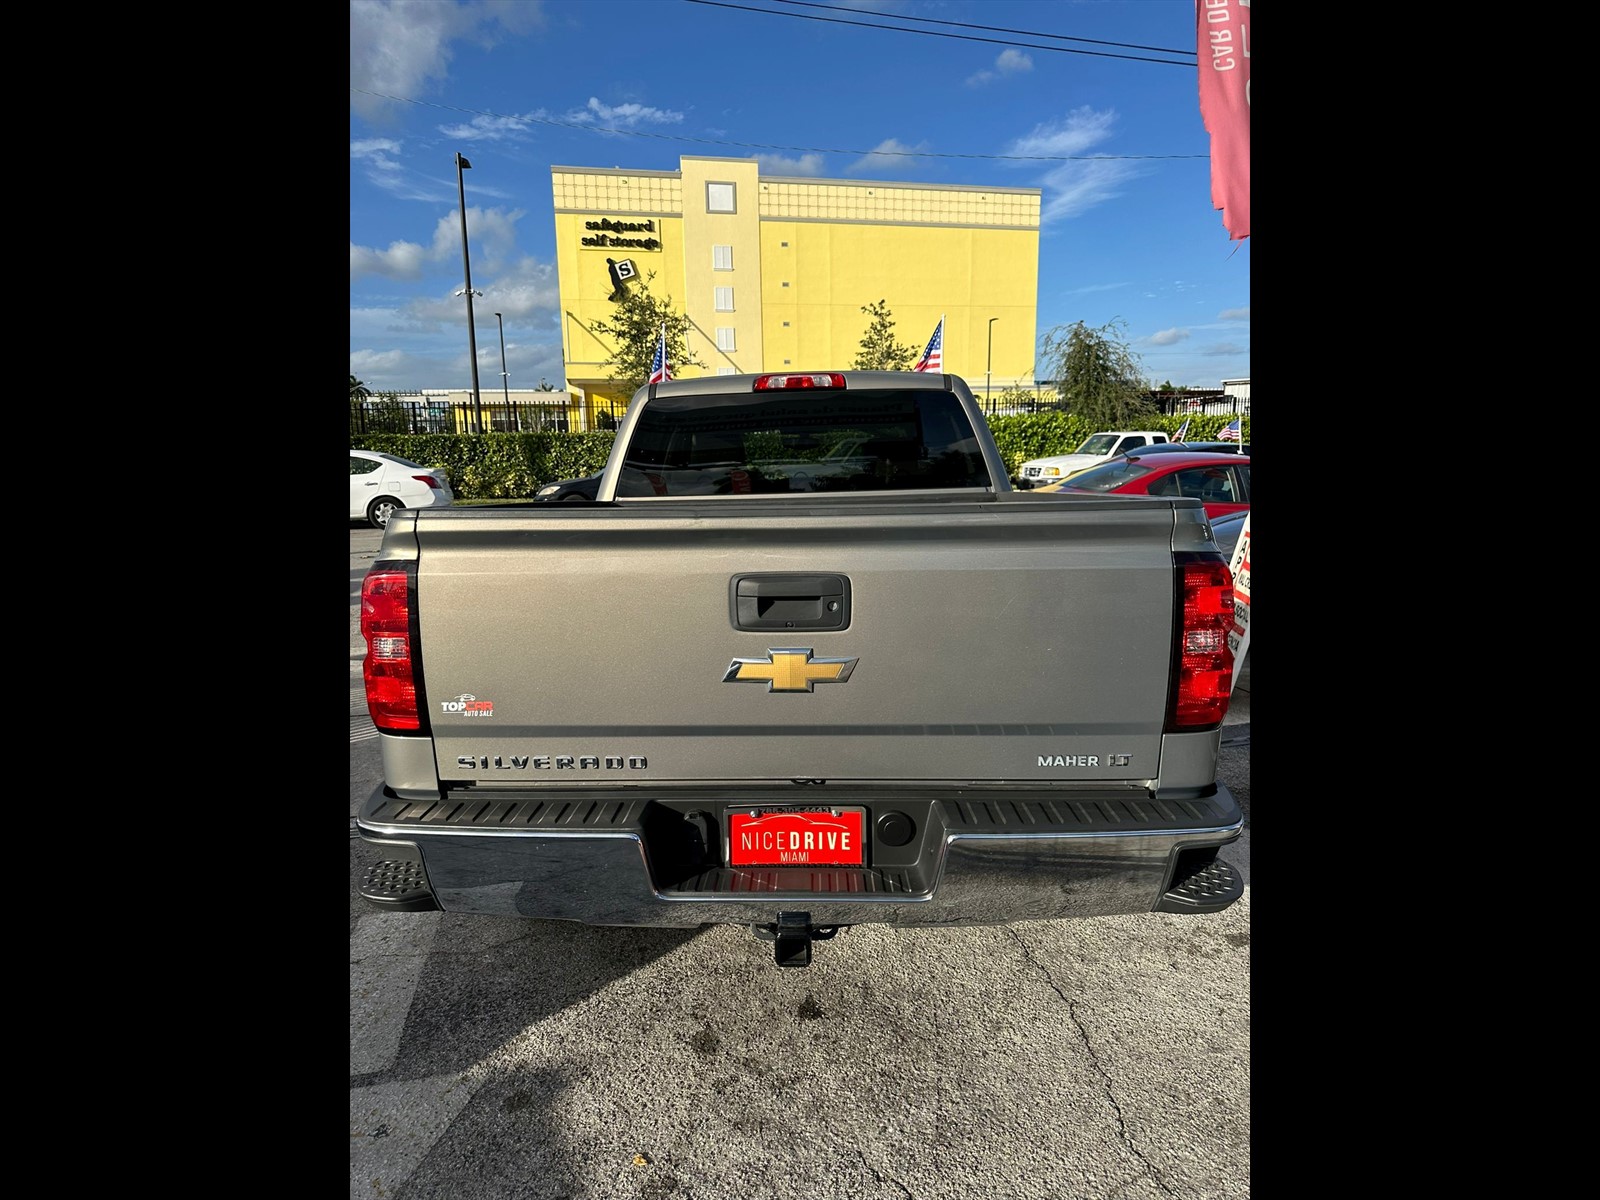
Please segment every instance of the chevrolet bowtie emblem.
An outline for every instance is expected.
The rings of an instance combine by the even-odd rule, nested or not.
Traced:
[[[737,658],[732,661],[722,682],[765,682],[769,692],[813,692],[815,683],[846,682],[858,660],[854,658],[813,658],[811,648],[771,648],[767,658]]]

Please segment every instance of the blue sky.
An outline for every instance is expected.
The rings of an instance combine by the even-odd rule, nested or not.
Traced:
[[[501,321],[510,387],[562,386],[551,165],[676,170],[681,154],[760,158],[766,174],[1042,188],[1038,330],[1114,322],[1152,381],[1206,387],[1249,375],[1249,238],[1232,241],[1210,197],[1210,146],[1198,102],[1194,0],[824,0],[805,5],[769,0],[351,0],[351,372],[375,391],[471,387],[455,153],[472,161],[464,176],[481,389],[499,390]],[[983,364],[948,364],[954,373],[981,379]],[[896,327],[899,338],[920,344],[929,331]]]

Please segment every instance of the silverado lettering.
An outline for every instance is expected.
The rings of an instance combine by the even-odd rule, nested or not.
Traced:
[[[646,756],[578,756],[566,755],[496,756],[457,756],[457,765],[464,769],[527,769],[531,765],[534,770],[561,769],[583,769],[642,770],[649,766]]]
[[[935,372],[792,371],[666,380],[635,392],[592,492],[579,503],[397,509],[361,588],[368,710],[378,731],[384,778],[358,812],[357,827],[377,860],[358,893],[376,907],[636,926],[749,925],[773,942],[779,965],[806,965],[813,941],[856,923],[943,926],[1155,912],[1205,915],[1237,901],[1244,880],[1218,853],[1242,834],[1243,813],[1215,770],[1233,679],[1234,582],[1197,497],[1067,494],[1017,489],[965,379]],[[492,720],[463,720],[482,696],[492,697]]]

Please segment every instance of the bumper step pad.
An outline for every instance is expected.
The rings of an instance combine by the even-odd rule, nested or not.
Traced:
[[[1217,858],[1168,890],[1157,904],[1154,911],[1191,914],[1217,912],[1227,907],[1242,897],[1244,889],[1244,878],[1238,870],[1221,858]]]
[[[421,863],[413,861],[384,860],[373,863],[366,871],[359,890],[362,899],[379,908],[391,911],[438,911],[439,906],[427,881]]]

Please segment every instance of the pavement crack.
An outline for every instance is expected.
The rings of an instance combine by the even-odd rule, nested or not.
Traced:
[[[1129,1133],[1123,1111],[1112,1086],[1111,1076],[1101,1061],[1095,1046],[1080,1018],[1075,1004],[1056,982],[1047,967],[1034,956],[1031,948],[1013,927],[1007,926],[1006,930],[1021,948],[1026,962],[1036,970],[1062,1001],[1095,1070],[1100,1075],[1107,1100],[1115,1114],[1121,1141],[1144,1168],[1164,1195],[1170,1196],[1174,1194],[1164,1181],[1159,1170],[1146,1158]]]
[[[861,1149],[857,1148],[856,1152],[862,1164],[871,1175],[878,1185],[893,1184],[904,1196],[908,1200],[914,1200],[913,1195],[907,1187],[897,1179],[884,1176],[867,1158],[865,1154]]]

